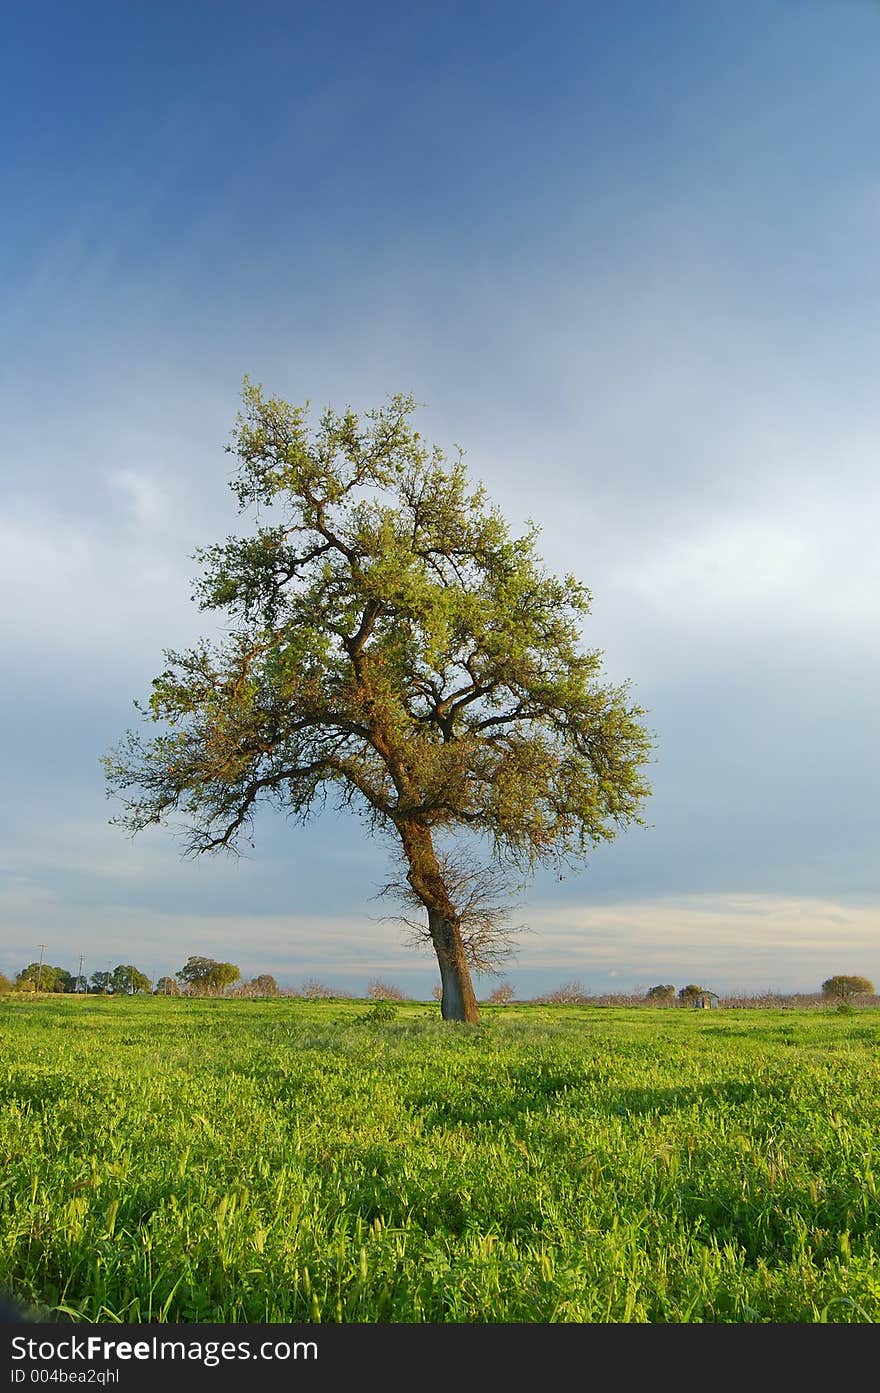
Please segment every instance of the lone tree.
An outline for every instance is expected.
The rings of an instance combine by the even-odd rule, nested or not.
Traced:
[[[117,821],[134,833],[179,811],[187,818],[190,854],[230,849],[247,836],[258,804],[268,802],[304,823],[329,795],[363,814],[371,828],[389,833],[403,869],[397,884],[436,953],[442,980],[442,1016],[453,1021],[479,1020],[470,969],[491,969],[500,913],[496,867],[526,874],[538,865],[570,865],[635,821],[649,790],[641,775],[652,745],[625,687],[600,683],[602,654],[580,648],[580,623],[589,611],[589,593],[577,580],[545,573],[536,554],[537,528],[515,538],[481,488],[470,485],[461,458],[452,464],[411,427],[414,400],[404,395],[361,417],[328,409],[311,432],[306,410],[270,397],[245,378],[243,403],[229,448],[241,465],[231,484],[242,510],[259,510],[251,533],[195,552],[203,571],[193,598],[226,616],[227,638],[171,653],[142,714],[164,727],[150,740],[131,732],[104,762],[110,788],[126,805]],[[488,854],[489,869],[473,866],[475,845]],[[270,507],[279,515],[274,526],[262,521]]]
[[[860,996],[873,994],[874,987],[871,981],[861,976],[835,975],[824,981],[821,988],[823,996],[830,1000],[847,1003]]]

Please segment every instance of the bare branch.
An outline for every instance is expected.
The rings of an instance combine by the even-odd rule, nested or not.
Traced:
[[[454,855],[439,853],[438,858],[442,877],[459,918],[461,936],[469,964],[477,973],[496,975],[514,954],[517,936],[526,930],[526,925],[510,925],[511,906],[503,902],[513,893],[514,887],[500,866],[483,864],[465,851]],[[425,919],[413,915],[412,910],[424,911],[423,903],[404,875],[386,883],[377,895],[398,900],[402,909],[383,918],[388,921],[401,923],[410,931],[406,941],[412,946],[431,944],[431,934]]]

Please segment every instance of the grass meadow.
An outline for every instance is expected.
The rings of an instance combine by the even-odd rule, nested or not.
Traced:
[[[361,1001],[54,998],[0,1003],[0,1286],[37,1305],[45,1319],[103,1322],[588,1322],[877,1322],[880,1318],[880,1013],[782,1010],[722,1011],[519,1006],[484,1009],[479,1027],[443,1025],[436,1007],[407,1002],[390,1021]]]

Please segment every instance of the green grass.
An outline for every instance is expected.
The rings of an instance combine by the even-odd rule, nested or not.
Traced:
[[[575,1007],[485,1009],[482,1027],[442,1025],[435,1006],[403,1005],[394,1021],[369,1020],[364,1002],[66,999],[0,1004],[0,1283],[56,1318],[130,1322],[878,1322],[880,1306],[880,1014],[768,1010],[721,1012]]]

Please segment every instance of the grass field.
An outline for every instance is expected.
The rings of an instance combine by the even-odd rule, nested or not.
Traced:
[[[880,1013],[509,1007],[485,1010],[481,1027],[442,1025],[435,1006],[406,1004],[393,1021],[370,1021],[366,1003],[96,998],[7,999],[0,1007],[0,1284],[58,1317],[103,1322],[878,1322],[880,1311]]]

